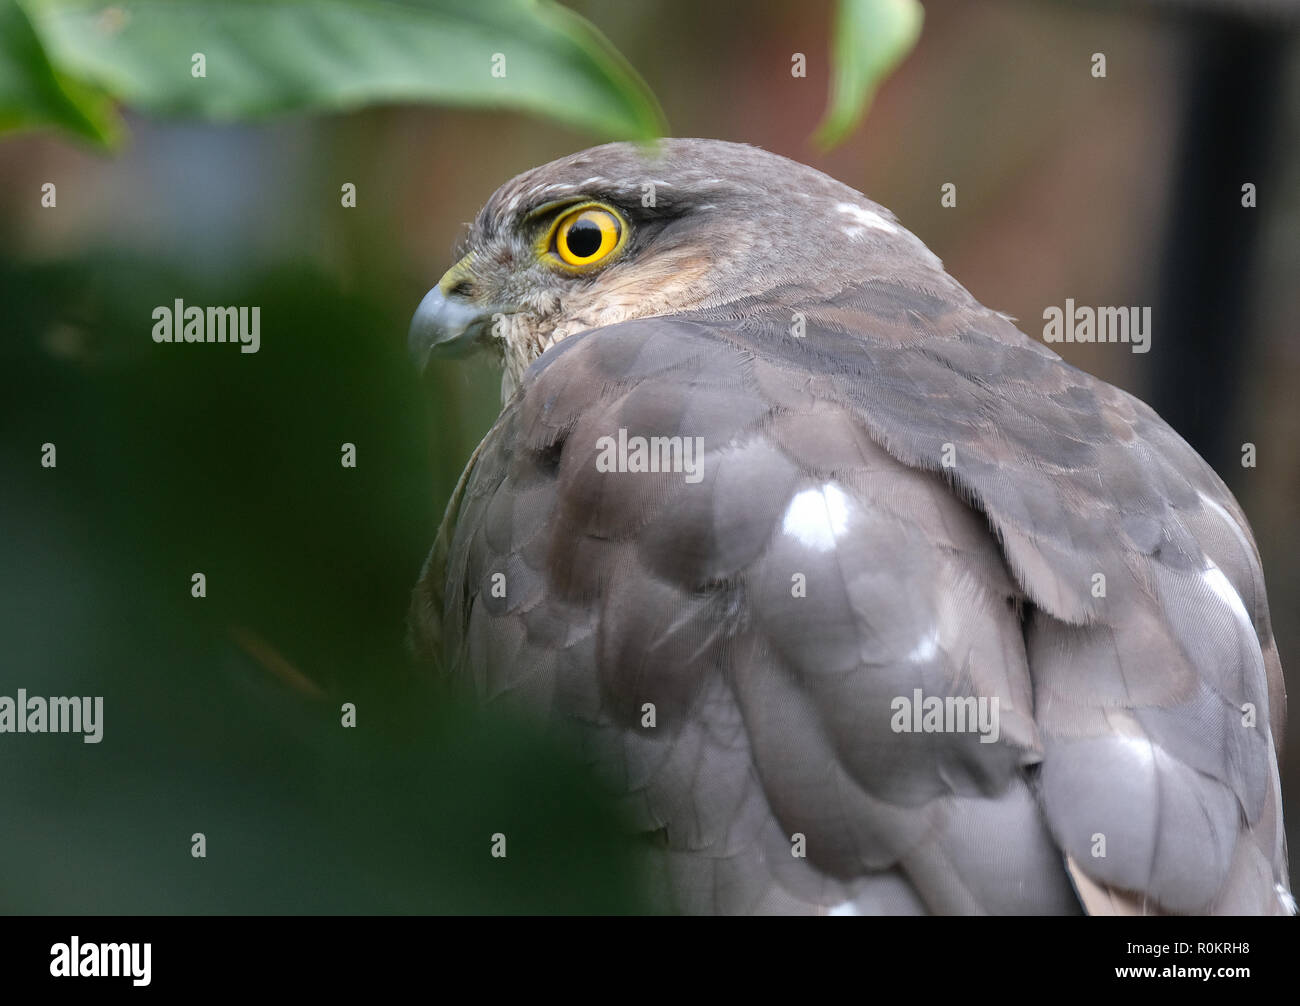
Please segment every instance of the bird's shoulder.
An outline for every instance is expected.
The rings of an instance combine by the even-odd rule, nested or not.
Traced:
[[[825,754],[872,797],[914,800],[946,792],[1018,792],[1017,764],[1046,756],[1038,795],[1056,843],[1069,855],[1081,887],[1131,890],[1172,909],[1259,908],[1281,860],[1272,729],[1280,729],[1281,686],[1257,552],[1239,506],[1205,463],[1142,402],[1066,364],[994,312],[879,284],[795,318],[792,312],[644,318],[572,336],[538,358],[481,447],[459,490],[445,561],[425,577],[442,583],[450,642],[488,695],[513,692],[607,721],[609,702],[623,703],[629,730],[650,686],[670,721],[701,701],[699,666],[722,660],[775,663],[735,697],[757,760],[781,750],[780,737],[799,724],[772,722],[768,748],[752,733],[766,710],[804,711],[833,746]],[[875,667],[882,705],[920,685],[949,695],[963,674],[967,691],[1000,697],[1011,714],[1001,763],[987,750],[937,746],[919,765],[860,747],[862,703],[836,703],[825,670]],[[1100,862],[1091,842],[1107,829],[1125,838]],[[924,779],[875,772],[878,765],[913,765]],[[1260,724],[1242,730],[1238,711],[1260,709]],[[1170,828],[1195,810],[1203,827]],[[778,694],[792,671],[801,683],[795,694]],[[658,450],[687,470],[649,462]],[[817,601],[799,605],[798,577]],[[596,670],[596,689],[573,685]]]

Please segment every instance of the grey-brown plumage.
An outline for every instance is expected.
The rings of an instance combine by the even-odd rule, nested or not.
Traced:
[[[690,912],[1076,913],[1080,912],[1282,913],[1291,910],[1277,768],[1285,702],[1258,554],[1241,508],[1197,454],[1140,401],[1072,367],[974,300],[888,211],[814,170],[745,145],[676,139],[651,148],[609,144],[525,173],[496,192],[473,225],[464,259],[422,305],[411,334],[420,355],[463,341],[489,345],[505,362],[505,409],[468,466],[415,595],[412,623],[418,646],[483,696],[574,725],[641,825],[661,836],[673,903]],[[601,266],[574,274],[547,256],[547,222],[588,198],[618,211],[627,242]],[[703,438],[703,474],[601,470],[597,459],[622,429],[627,436]],[[968,729],[899,732],[896,711],[920,695],[997,700],[998,737]]]

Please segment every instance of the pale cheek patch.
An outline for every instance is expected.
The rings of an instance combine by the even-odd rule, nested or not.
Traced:
[[[626,272],[616,269],[601,276],[596,286],[582,299],[572,295],[563,305],[541,313],[556,320],[547,334],[543,349],[573,334],[637,318],[673,313],[690,307],[699,301],[702,290],[707,290],[710,260],[695,249],[685,249],[676,254],[665,254],[652,264]]]
[[[851,237],[859,236],[867,229],[874,229],[883,231],[890,234],[898,234],[898,228],[875,212],[851,203],[841,202],[836,205],[836,210],[844,214],[852,220],[853,224],[844,228],[844,232]]]

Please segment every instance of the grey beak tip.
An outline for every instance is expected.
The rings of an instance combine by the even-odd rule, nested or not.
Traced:
[[[425,295],[413,316],[409,326],[407,342],[409,352],[419,371],[424,371],[432,354],[432,349],[438,334],[436,326],[436,312],[427,309],[432,297],[440,292],[435,288]]]
[[[439,287],[434,287],[422,299],[413,316],[408,333],[408,348],[418,368],[422,373],[431,358],[437,356],[450,357],[467,355],[476,348],[477,340],[483,329],[483,318],[490,316],[470,303],[447,297]]]

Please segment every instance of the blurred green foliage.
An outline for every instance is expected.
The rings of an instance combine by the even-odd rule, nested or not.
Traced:
[[[104,738],[98,745],[56,734],[0,736],[0,912],[47,912],[626,912],[646,909],[634,873],[638,848],[571,752],[530,725],[478,712],[410,662],[403,643],[408,597],[460,458],[435,472],[422,393],[403,348],[405,321],[303,267],[278,268],[217,289],[193,273],[118,253],[49,265],[0,265],[6,332],[1,342],[0,543],[0,695],[103,695]],[[148,336],[150,310],[177,296],[193,303],[259,304],[266,339],[257,355],[240,354],[236,345],[155,345]],[[340,466],[341,443],[357,444],[358,468]],[[57,444],[57,468],[40,467],[41,444]],[[190,597],[193,571],[207,576],[207,598]],[[507,835],[507,858],[490,856],[491,835]],[[207,858],[191,858],[191,835],[206,835]],[[341,726],[342,703],[356,703],[357,727]]]
[[[102,143],[112,143],[117,134],[116,118],[108,98],[55,70],[25,11],[13,0],[0,0],[0,132],[51,125],[60,127],[85,139]]]
[[[123,131],[111,107],[114,101],[141,112],[234,121],[293,111],[330,112],[385,102],[429,102],[449,105],[510,108],[544,116],[611,138],[648,139],[665,133],[666,121],[654,95],[625,58],[584,17],[548,0],[165,0],[0,0],[0,131],[48,124],[111,147]],[[918,0],[839,0],[834,25],[832,82],[828,108],[815,140],[825,149],[841,143],[863,117],[878,86],[915,45],[924,16]]]
[[[415,102],[512,108],[542,115],[613,138],[650,138],[663,132],[664,120],[655,98],[630,65],[592,25],[570,10],[546,0],[244,0],[0,0],[7,21],[21,22],[25,7],[44,47],[9,48],[1,78],[39,77],[46,61],[87,88],[79,93],[64,88],[62,102],[28,103],[30,123],[38,110],[48,123],[88,133],[80,119],[100,123],[86,95],[107,95],[143,113],[235,120],[293,111],[336,111],[382,102]],[[11,87],[5,104],[24,106],[23,95]],[[202,53],[204,77],[195,77],[194,53]],[[110,131],[100,128],[97,138],[107,142]]]
[[[924,12],[919,0],[839,0],[832,42],[833,71],[829,106],[814,138],[823,150],[836,146],[848,136],[864,116],[879,85],[911,51],[920,35]]]
[[[473,705],[412,663],[403,641],[409,594],[468,450],[497,409],[492,384],[444,369],[422,386],[404,351],[409,304],[392,287],[407,267],[397,247],[374,235],[341,279],[304,263],[207,275],[202,267],[139,252],[112,234],[102,249],[23,261],[1,247],[0,436],[0,695],[104,696],[104,740],[95,746],[69,734],[0,737],[0,911],[72,913],[341,912],[633,912],[660,908],[641,888],[643,850],[565,740]],[[116,106],[153,114],[231,120],[399,101],[513,107],[609,136],[652,137],[665,127],[655,99],[626,61],[581,17],[547,0],[263,0],[0,0],[0,131],[50,126],[103,145],[123,135]],[[156,345],[148,336],[153,308],[181,298],[189,305],[259,305],[264,339],[255,355],[229,345]],[[837,83],[830,119],[842,136],[866,106],[854,96],[890,63],[876,54]],[[180,247],[204,246],[221,200],[247,191],[200,186],[210,205]],[[75,174],[59,175],[61,205],[88,209],[96,191]],[[868,7],[898,0],[843,0],[859,42]],[[358,467],[341,467],[341,444],[357,445]],[[207,597],[190,596],[192,573],[206,574]],[[41,467],[42,444],[56,444],[58,467]],[[507,835],[508,857],[490,856],[493,834]],[[207,77],[192,77],[192,52],[205,52]],[[207,858],[191,857],[192,834],[206,835]],[[492,77],[492,54],[506,51],[506,77]],[[357,727],[341,726],[342,704],[356,704]],[[126,216],[148,216],[149,200],[133,203]]]

